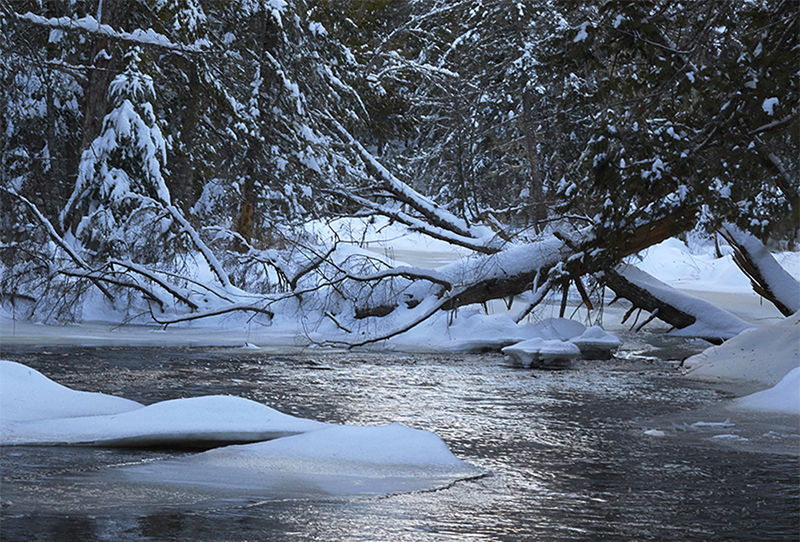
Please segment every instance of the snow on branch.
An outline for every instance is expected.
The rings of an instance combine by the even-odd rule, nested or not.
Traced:
[[[253,312],[267,315],[270,318],[274,317],[274,313],[267,309],[260,307],[250,302],[231,303],[230,304],[200,312],[197,312],[186,315],[181,315],[173,318],[165,319],[159,319],[151,310],[151,316],[156,323],[166,326],[182,322],[184,322],[228,314],[236,312]]]
[[[501,248],[501,242],[490,228],[469,225],[465,220],[459,218],[416,191],[400,180],[389,171],[370,153],[335,119],[328,118],[329,122],[345,143],[355,150],[361,158],[370,173],[381,182],[383,186],[396,201],[406,204],[421,214],[429,224],[453,233],[463,238],[472,239],[474,247],[481,247],[479,251],[485,253],[498,252]]]
[[[729,312],[703,300],[682,292],[662,282],[633,265],[622,264],[615,269],[603,272],[602,277],[604,282],[619,297],[631,300],[637,308],[646,310],[662,320],[678,328],[673,333],[680,336],[698,337],[714,341],[725,340],[753,327]]]
[[[208,263],[214,273],[223,286],[228,290],[232,288],[230,281],[223,267],[209,247],[203,242],[198,233],[181,214],[179,210],[172,205],[166,207],[170,214],[181,226],[185,232],[189,235],[196,246]]]
[[[433,224],[425,220],[412,216],[398,209],[377,203],[349,192],[340,192],[336,194],[347,198],[356,203],[379,214],[387,217],[405,225],[412,231],[422,233],[432,238],[440,240],[484,254],[492,254],[498,252],[500,248],[491,247],[479,242],[473,237],[460,234]]]
[[[58,233],[50,222],[32,202],[23,196],[13,191],[0,187],[1,190],[22,202],[44,228],[53,242],[67,253],[72,260],[81,268],[87,271],[92,272],[91,266],[71,247],[64,240]],[[108,299],[113,300],[114,298],[108,290],[94,278],[93,282],[102,292]]]
[[[86,16],[79,18],[66,17],[50,18],[40,16],[33,13],[29,12],[21,15],[17,13],[16,17],[37,25],[64,30],[77,30],[123,41],[127,41],[143,45],[147,45],[185,52],[199,52],[199,48],[174,43],[165,36],[150,29],[145,30],[137,29],[130,33],[116,30],[109,25],[101,23],[91,16]]]

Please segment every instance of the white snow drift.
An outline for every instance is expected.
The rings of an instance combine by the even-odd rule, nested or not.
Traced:
[[[765,386],[774,386],[793,369],[800,366],[800,312],[778,322],[742,333],[720,345],[711,347],[701,353],[687,359],[684,365],[690,369],[687,374],[690,378],[713,381],[717,380],[748,381],[755,382]]]

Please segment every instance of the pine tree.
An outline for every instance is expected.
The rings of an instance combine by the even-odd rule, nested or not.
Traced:
[[[126,55],[126,70],[114,78],[108,90],[110,102],[114,107],[104,118],[102,132],[83,153],[76,186],[62,213],[62,227],[70,230],[90,247],[101,252],[108,250],[119,252],[120,248],[110,248],[120,239],[116,230],[123,226],[133,211],[143,205],[155,204],[165,206],[171,203],[170,195],[161,173],[166,157],[165,143],[153,112],[155,93],[151,77],[142,72],[140,53],[136,47]]]

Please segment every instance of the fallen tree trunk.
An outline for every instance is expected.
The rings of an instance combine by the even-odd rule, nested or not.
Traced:
[[[800,310],[800,283],[784,269],[780,265],[759,239],[731,224],[725,224],[720,233],[734,250],[734,260],[739,268],[747,275],[755,292],[771,302],[785,316],[789,316]]]
[[[636,307],[647,311],[676,328],[679,335],[703,338],[715,342],[720,342],[753,327],[734,315],[712,304],[671,287],[632,265],[622,264],[615,269],[603,272],[602,280],[618,297],[628,299]]]

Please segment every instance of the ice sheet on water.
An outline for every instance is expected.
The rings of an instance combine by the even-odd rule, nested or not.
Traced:
[[[114,474],[141,484],[162,485],[221,493],[232,492],[264,498],[280,494],[298,497],[325,494],[332,495],[381,494],[432,489],[463,479],[481,475],[482,471],[455,457],[439,437],[430,432],[393,424],[373,427],[335,426],[294,436],[247,445],[228,446],[191,456],[120,469]]]
[[[256,444],[223,446],[203,453],[99,471],[75,482],[80,485],[93,488],[89,493],[109,491],[146,495],[165,494],[167,499],[182,499],[180,491],[190,492],[192,499],[271,499],[328,495],[381,494],[433,489],[483,473],[453,455],[443,441],[433,433],[396,424],[376,427],[337,426],[286,415],[256,402],[232,396],[210,396],[164,401],[148,406],[112,396],[72,390],[58,384],[34,370],[14,362],[0,361],[1,386],[0,445],[76,444],[118,446],[160,446],[213,445],[247,442]],[[120,499],[109,494],[109,506]]]

